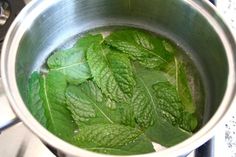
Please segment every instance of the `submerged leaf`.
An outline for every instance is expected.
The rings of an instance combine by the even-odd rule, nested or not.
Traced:
[[[156,116],[155,122],[153,126],[148,128],[145,132],[145,134],[150,140],[158,143],[162,145],[162,146],[169,147],[179,143],[190,137],[191,137],[192,134],[183,130],[179,129],[179,128],[174,126],[163,118],[162,116]]]
[[[185,111],[190,113],[194,113],[196,110],[196,105],[194,103],[192,94],[190,89],[190,85],[188,80],[186,70],[184,65],[183,63],[179,65],[179,71],[178,82],[178,86],[177,90],[179,94],[179,96],[185,108]]]
[[[167,81],[163,72],[157,71],[151,71],[137,65],[136,66],[137,84],[139,88],[139,92],[143,91],[141,96],[139,97],[141,101],[138,103],[137,108],[141,111],[138,113],[142,114],[150,112],[149,118],[142,118],[146,116],[136,116],[136,121],[140,121],[144,123],[140,126],[146,126],[147,130],[147,136],[157,142],[164,146],[171,146],[178,143],[179,142],[188,137],[192,135],[189,131],[189,133],[183,130],[176,126],[173,126],[172,121],[169,121],[165,119],[164,114],[163,114],[166,109],[169,110],[169,109],[173,112],[178,112],[173,109],[172,106],[168,106],[169,104],[166,106],[163,106],[163,108],[159,107],[159,103],[163,101],[155,94],[155,91],[152,85],[162,83],[162,81]],[[166,96],[165,97],[164,99],[172,99],[171,95],[168,95],[167,91],[163,91],[157,90],[156,92],[159,92]],[[179,105],[181,106],[183,104],[177,104],[176,108],[178,109]],[[134,100],[138,101],[138,98],[134,99]],[[172,137],[175,139],[168,139]],[[151,117],[152,113],[154,115]],[[181,121],[181,125],[182,127],[182,123]],[[172,128],[170,129],[167,128]]]
[[[74,133],[76,126],[72,119],[70,111],[67,108],[67,106],[65,102],[65,92],[67,84],[64,75],[59,72],[49,72],[47,76],[43,75],[40,79],[40,96],[43,101],[43,103],[45,111],[45,115],[47,119],[47,129],[56,135],[60,137],[65,140],[70,141],[71,137]]]
[[[134,90],[134,92],[133,96],[131,100],[131,107],[133,111],[134,117],[134,119],[138,126],[143,130],[153,125],[155,120],[156,115],[157,117],[156,110],[156,104],[155,95],[153,95],[152,85],[157,82],[166,80],[164,73],[160,72],[160,71],[148,69],[138,64],[135,64],[135,73],[137,78],[136,79],[137,84]]]
[[[150,141],[144,136],[142,132],[134,128],[133,128],[126,126],[114,124],[95,124],[95,125],[84,127],[80,129],[79,133],[76,137],[77,143],[78,146],[83,148],[89,150],[101,153],[111,154],[118,155],[130,155],[154,152],[154,150],[151,141]]]
[[[157,100],[157,106],[160,111],[161,116],[172,124],[172,125],[177,126],[185,130],[190,132],[194,130],[196,127],[196,120],[195,116],[184,112],[184,106],[180,99],[176,90],[175,87],[168,82],[160,82],[154,85],[153,84],[153,89],[154,89]]]
[[[100,90],[97,86],[96,84],[91,81],[89,81],[77,86],[69,86],[66,92],[67,103],[70,110],[74,119],[78,126],[90,125],[95,124],[106,124],[120,123],[121,116],[120,113],[119,109],[113,109],[106,106],[106,98],[104,98]]]
[[[102,43],[103,39],[103,36],[101,34],[91,35],[93,34],[88,34],[84,36],[78,39],[78,40],[74,46],[74,48],[82,49],[85,53],[89,47],[93,44],[98,44]]]
[[[41,99],[39,94],[40,90],[40,79],[41,77],[39,73],[37,72],[33,72],[30,77],[28,87],[28,101],[27,106],[33,116],[34,116],[45,128],[47,124],[47,120],[45,116],[45,111],[42,99]]]
[[[111,33],[105,40],[108,44],[123,52],[124,53],[128,54],[131,58],[133,60],[137,60],[141,64],[146,67],[151,68],[160,68],[167,64],[173,57],[172,53],[166,50],[165,46],[163,44],[163,40],[154,36],[153,36],[147,32],[137,29],[126,29],[122,30],[118,30]]]
[[[186,69],[184,64],[179,60],[176,59],[178,58],[174,58],[174,60],[168,64],[169,65],[165,68],[165,72],[167,72],[167,77],[169,81],[170,82],[174,85],[182,103],[184,105],[184,109],[185,111],[190,113],[194,113],[196,109],[196,107],[193,100],[192,95],[190,88],[189,81],[188,81]]]
[[[65,75],[68,82],[74,84],[79,84],[83,82],[91,77],[91,73],[88,65],[86,59],[85,55],[87,50],[91,45],[92,44],[98,44],[103,41],[103,38],[101,34],[93,35],[88,34],[78,39],[78,40],[75,45],[71,48],[66,50],[59,50],[55,52],[52,56],[50,56],[47,62],[49,68],[53,71],[57,71],[61,72]]]
[[[49,58],[47,62],[48,66],[49,66],[50,70],[54,71],[58,71],[64,74],[65,75],[68,82],[74,84],[78,84],[83,82],[92,76],[86,60],[84,51],[75,48],[71,48],[71,49],[57,51],[51,56]]]
[[[143,130],[153,125],[154,123],[154,111],[155,113],[153,106],[151,105],[152,103],[152,98],[151,100],[148,93],[146,93],[146,92],[144,88],[146,88],[140,84],[142,83],[138,83],[137,87],[135,88],[133,96],[131,102],[131,106],[133,110],[134,118],[135,121],[139,127]]]
[[[126,99],[133,95],[132,94],[135,83],[133,76],[132,69],[129,59],[123,54],[115,53],[111,50],[101,45],[93,45],[88,49],[87,54],[88,63],[95,81],[104,94],[109,97],[109,98],[118,102],[122,101],[126,101]]]

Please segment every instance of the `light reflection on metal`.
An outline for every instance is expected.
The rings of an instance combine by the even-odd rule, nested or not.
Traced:
[[[8,3],[4,1],[2,2],[0,2],[0,26],[2,26],[6,23],[10,16],[10,8]]]

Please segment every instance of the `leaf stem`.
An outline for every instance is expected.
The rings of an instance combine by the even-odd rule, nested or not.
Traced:
[[[43,82],[43,92],[45,96],[45,100],[46,102],[45,103],[46,107],[48,110],[49,115],[50,119],[51,122],[54,127],[54,123],[55,124],[53,117],[52,118],[52,113],[49,100],[48,98],[47,89],[46,83],[46,79],[45,75],[42,76]]]
[[[178,73],[179,69],[178,71],[179,67],[178,62],[176,58],[177,57],[174,57],[175,61],[175,73],[176,77],[175,75],[176,79],[176,82],[175,80],[176,84],[176,90],[178,94],[179,92],[179,87],[178,83],[179,77],[178,79],[179,75],[178,77],[179,74]]]

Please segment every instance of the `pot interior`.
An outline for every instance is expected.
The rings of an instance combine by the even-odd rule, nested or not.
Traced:
[[[23,26],[28,27],[21,40],[18,49],[15,68],[16,72],[18,88],[25,103],[27,103],[27,86],[28,78],[32,71],[39,69],[51,52],[68,40],[80,33],[96,28],[107,26],[131,26],[140,28],[160,34],[168,38],[184,49],[188,54],[197,68],[201,76],[205,92],[205,102],[197,106],[202,113],[203,122],[202,126],[206,124],[216,111],[221,103],[226,89],[229,70],[226,52],[221,40],[214,27],[210,24],[208,19],[198,10],[192,6],[195,2],[188,1],[158,0],[149,0],[147,1],[139,0],[72,0],[66,1],[62,0],[55,2],[48,2],[50,5],[42,7],[40,11],[34,16],[27,16],[22,23],[27,23],[30,19],[31,23]]]

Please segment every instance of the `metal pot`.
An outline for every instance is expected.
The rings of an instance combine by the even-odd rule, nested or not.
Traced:
[[[61,44],[76,34],[98,27],[116,25],[122,25],[140,27],[166,36],[177,43],[187,51],[200,72],[202,77],[206,93],[206,101],[204,106],[203,121],[202,128],[190,138],[170,148],[159,152],[142,155],[139,156],[179,156],[187,154],[211,138],[214,134],[217,126],[222,120],[235,102],[236,64],[236,44],[228,28],[210,3],[203,0],[150,0],[146,1],[140,0],[54,0],[49,1],[35,0],[27,5],[13,23],[6,36],[2,51],[1,75],[6,94],[12,108],[21,121],[35,134],[42,140],[65,154],[65,156],[105,156],[105,155],[93,153],[76,147],[56,137],[40,125],[33,117],[25,106],[26,100],[27,80],[32,71],[39,68],[50,53]]]

